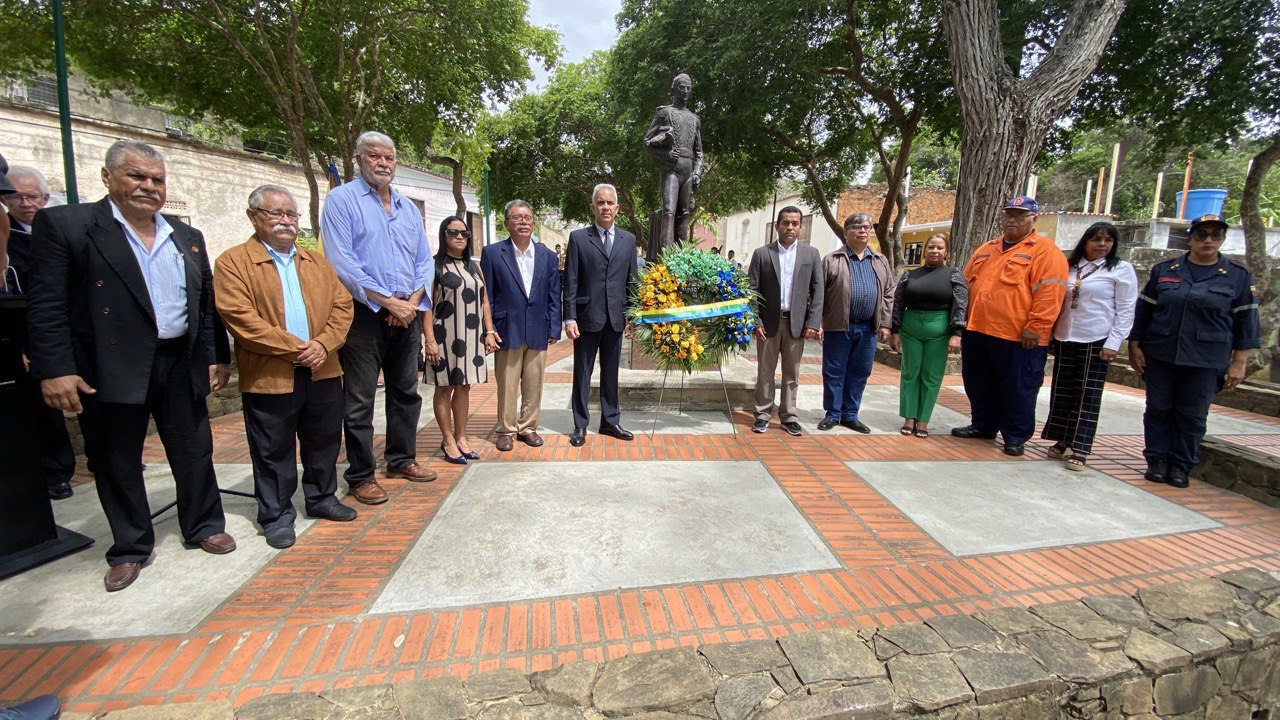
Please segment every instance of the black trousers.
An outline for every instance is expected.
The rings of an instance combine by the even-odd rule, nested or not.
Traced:
[[[378,374],[381,370],[385,381],[386,435],[384,457],[388,468],[398,468],[415,462],[417,429],[421,408],[418,373],[422,331],[420,315],[406,329],[386,324],[386,311],[376,313],[358,301],[355,306],[353,322],[346,341],[339,354],[344,373],[345,397],[344,429],[348,467],[343,476],[352,488],[373,480],[376,463],[373,452],[374,430],[373,426],[374,404]]]
[[[1146,406],[1144,414],[1144,457],[1149,461],[1165,460],[1169,465],[1188,470],[1199,463],[1198,450],[1206,432],[1208,414],[1214,397],[1222,388],[1226,369],[1181,366],[1152,357],[1148,353],[1144,375],[1146,386]]]
[[[591,379],[597,356],[599,354],[601,374],[600,382],[601,422],[613,425],[620,425],[620,412],[618,398],[618,378],[623,332],[612,328],[608,322],[600,332],[581,332],[579,338],[574,341],[574,353],[572,399],[572,410],[575,427],[587,427],[590,414],[588,408]]]
[[[312,511],[338,503],[335,493],[337,488],[336,460],[340,449],[344,399],[341,377],[314,381],[308,368],[295,368],[293,392],[284,394],[243,393],[243,411],[258,503],[257,521],[264,530],[292,526],[298,516],[291,500],[299,484],[297,460],[300,445],[303,470],[301,479],[306,510]]]
[[[983,433],[993,433],[998,430],[1006,444],[1022,445],[1034,434],[1036,399],[1043,382],[1048,347],[1042,346],[1026,349],[1018,342],[967,330],[962,334],[962,375],[964,387],[971,406],[972,427]]]
[[[31,384],[34,389],[37,410],[32,421],[35,429],[43,473],[50,488],[70,481],[75,472],[76,458],[66,426],[66,422],[62,411],[51,408],[44,403],[38,381]]]
[[[105,555],[110,565],[148,560],[155,546],[155,538],[142,470],[142,455],[150,418],[154,418],[177,488],[177,512],[183,540],[193,544],[225,530],[225,521],[212,461],[212,438],[205,398],[195,396],[191,386],[190,360],[185,338],[160,342],[153,362],[147,397],[144,404],[101,403],[92,396],[83,396],[86,437],[95,466],[96,490],[111,528],[114,543]]]

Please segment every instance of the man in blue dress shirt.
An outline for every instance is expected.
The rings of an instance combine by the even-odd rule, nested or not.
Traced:
[[[370,131],[358,137],[355,154],[361,175],[328,193],[321,217],[323,251],[354,300],[354,317],[347,341],[339,353],[345,379],[346,408],[344,426],[348,467],[344,475],[356,500],[369,505],[385,503],[389,497],[374,478],[376,463],[373,453],[373,407],[379,371],[385,379],[386,429],[385,457],[387,477],[399,477],[422,482],[434,480],[437,474],[416,462],[416,436],[421,407],[418,385],[418,365],[422,332],[420,312],[431,309],[430,288],[434,264],[421,214],[412,202],[391,188],[396,168],[395,146],[387,135]]]

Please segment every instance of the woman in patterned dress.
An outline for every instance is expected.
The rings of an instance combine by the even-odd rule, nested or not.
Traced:
[[[436,420],[442,434],[441,450],[449,463],[462,464],[480,457],[472,451],[466,435],[466,426],[469,415],[469,390],[471,385],[487,382],[486,356],[496,348],[489,304],[479,264],[471,258],[471,235],[462,219],[451,215],[440,224],[438,250],[435,257],[435,276],[432,288],[432,309],[423,325],[426,338],[426,353],[429,367],[424,373],[424,382],[436,385],[433,404]]]

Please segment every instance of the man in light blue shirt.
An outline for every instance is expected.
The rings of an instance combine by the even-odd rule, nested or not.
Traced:
[[[365,132],[357,139],[356,153],[360,176],[328,193],[321,218],[324,253],[355,302],[355,314],[346,345],[339,351],[346,382],[346,411],[344,426],[349,467],[344,475],[356,500],[366,504],[381,504],[389,498],[374,477],[376,463],[373,453],[373,408],[379,371],[383,373],[386,389],[386,475],[417,481],[434,481],[436,474],[416,462],[416,436],[421,407],[418,372],[422,333],[420,312],[431,309],[430,293],[434,264],[422,218],[415,204],[391,188],[396,166],[394,142],[383,133]]]

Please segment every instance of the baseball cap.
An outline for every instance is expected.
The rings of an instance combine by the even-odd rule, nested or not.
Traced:
[[[1194,233],[1201,225],[1210,224],[1221,226],[1224,230],[1229,228],[1229,224],[1218,215],[1214,214],[1205,214],[1191,220],[1190,226],[1188,230],[1189,235]]]
[[[1004,209],[1011,209],[1024,210],[1033,213],[1038,213],[1038,204],[1036,200],[1027,196],[1020,195],[1010,199],[1004,207]]]

